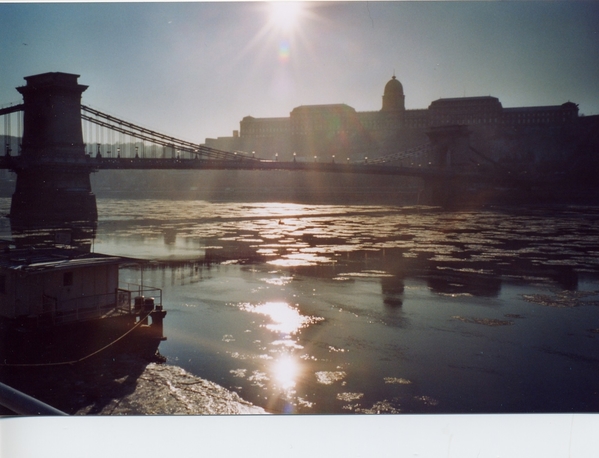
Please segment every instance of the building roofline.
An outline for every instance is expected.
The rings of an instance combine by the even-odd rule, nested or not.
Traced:
[[[553,105],[537,106],[515,107],[505,107],[503,112],[529,111],[539,111],[558,110],[562,110],[564,104],[560,105]]]
[[[431,102],[431,104],[436,102],[447,101],[452,101],[450,102],[459,101],[465,101],[486,100],[494,100],[498,101],[500,100],[496,97],[488,95],[489,96],[480,96],[464,97],[442,98],[437,99]]]
[[[337,104],[323,104],[305,105],[301,105],[296,107],[291,111],[294,111],[298,109],[312,109],[333,108],[348,108],[356,112],[355,108],[351,107],[351,106],[344,103],[339,103]]]

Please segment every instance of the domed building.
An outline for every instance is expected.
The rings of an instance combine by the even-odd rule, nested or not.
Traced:
[[[347,104],[303,105],[292,110],[289,117],[267,118],[244,117],[240,123],[240,131],[235,130],[232,137],[220,137],[216,139],[206,139],[206,146],[228,151],[255,152],[256,157],[281,160],[331,161],[334,155],[338,160],[362,161],[367,156],[372,159],[420,147],[429,142],[429,130],[446,126],[467,126],[471,144],[488,152],[497,159],[522,149],[527,137],[533,131],[545,139],[553,128],[578,119],[578,106],[570,102],[554,106],[504,108],[498,98],[489,96],[474,97],[444,98],[433,101],[428,108],[406,110],[404,87],[394,74],[384,87],[381,110],[359,112]],[[543,155],[548,145],[556,142],[535,141],[534,156]],[[513,142],[516,134],[520,138]]]
[[[405,111],[405,97],[402,84],[397,79],[395,75],[393,75],[392,79],[386,84],[384,90],[382,106],[382,111],[386,112],[399,111]]]

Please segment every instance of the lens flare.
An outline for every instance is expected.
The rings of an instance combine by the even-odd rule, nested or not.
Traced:
[[[279,57],[279,61],[283,63],[287,62],[289,60],[290,52],[290,46],[288,41],[284,40],[280,42],[279,47],[279,51],[278,55]]]

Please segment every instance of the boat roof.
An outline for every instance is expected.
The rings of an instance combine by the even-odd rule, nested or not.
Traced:
[[[5,249],[0,255],[0,269],[26,272],[33,273],[50,270],[67,270],[88,267],[97,265],[118,264],[132,261],[129,259],[98,253],[86,253],[75,249],[57,248],[24,248],[22,249]]]

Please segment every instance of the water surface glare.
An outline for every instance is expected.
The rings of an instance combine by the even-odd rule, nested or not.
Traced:
[[[168,312],[161,352],[174,365],[236,391],[242,397],[273,412],[298,413],[451,413],[598,412],[599,400],[599,207],[492,209],[475,212],[447,212],[425,207],[310,205],[266,203],[214,203],[194,201],[98,199],[99,223],[93,250],[103,253],[139,257],[158,261],[141,269],[134,267],[122,270],[125,281],[149,283],[163,289]]]
[[[573,207],[554,209],[499,209],[476,212],[447,212],[421,207],[359,206],[99,200],[100,220],[95,251],[181,262],[144,268],[144,280],[164,289],[169,312],[161,351],[171,363],[237,391],[244,398],[273,412],[302,413],[377,413],[560,412],[598,411],[599,339],[599,208]],[[123,273],[133,278],[143,273],[133,269]]]

